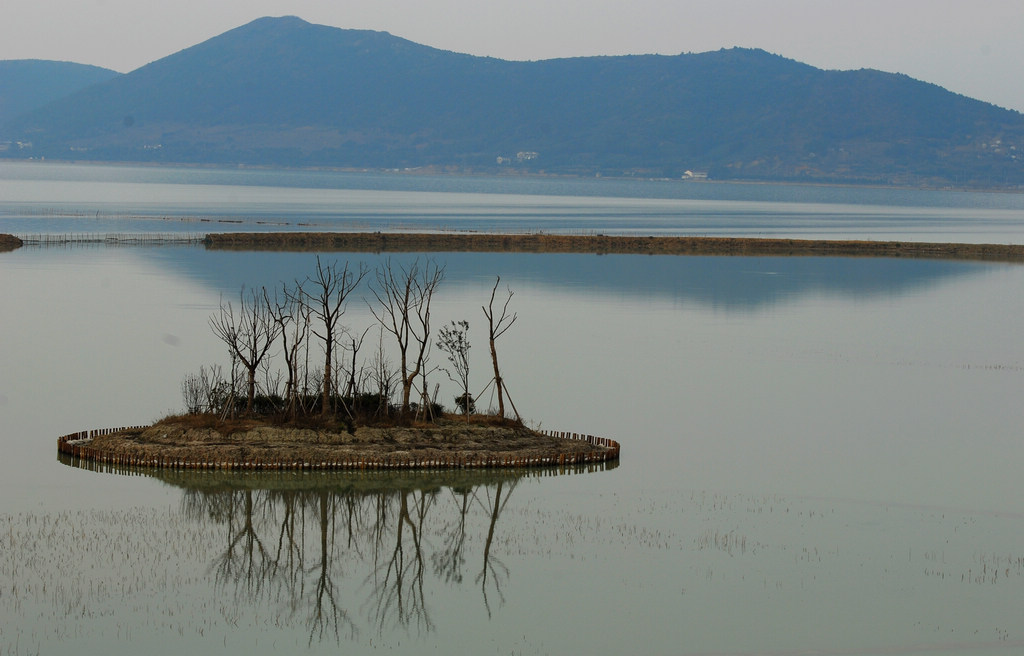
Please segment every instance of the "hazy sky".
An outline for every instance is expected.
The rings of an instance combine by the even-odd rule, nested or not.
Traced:
[[[340,27],[382,30],[422,44],[465,53],[523,60],[586,55],[699,52],[734,46],[757,47],[822,68],[841,69],[871,68],[906,74],[997,105],[1024,112],[1024,0],[647,0],[299,0],[182,0],[156,2],[144,0],[4,0],[0,9],[0,59],[51,59],[93,64],[126,72],[262,16],[296,15],[310,22]]]

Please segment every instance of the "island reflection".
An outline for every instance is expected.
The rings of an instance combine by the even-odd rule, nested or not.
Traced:
[[[1002,267],[1014,267],[1020,264],[978,261],[873,257],[652,255],[545,254],[452,252],[434,254],[446,269],[446,284],[455,290],[480,278],[482,272],[501,272],[502,279],[521,289],[539,288],[551,292],[569,291],[597,298],[619,297],[647,297],[735,312],[746,312],[823,294],[858,299],[911,295],[962,278],[984,275]],[[274,286],[281,280],[292,280],[295,271],[308,270],[315,255],[300,252],[254,251],[213,251],[190,246],[150,248],[147,260],[179,277],[224,294],[236,294],[240,286]],[[331,252],[339,261],[366,262],[371,268],[388,257],[397,262],[411,261],[417,254],[379,254]]]
[[[505,604],[502,589],[513,573],[493,547],[501,539],[500,518],[523,479],[603,471],[617,467],[615,462],[576,467],[532,469],[330,473],[322,472],[251,473],[127,469],[61,457],[63,463],[100,472],[150,476],[182,489],[181,512],[186,522],[222,530],[221,547],[205,562],[215,594],[243,606],[255,606],[280,614],[274,621],[307,633],[309,646],[325,640],[357,640],[367,628],[377,635],[403,633],[421,635],[437,630],[428,602],[442,586],[457,591],[464,603],[481,603],[489,619]]]

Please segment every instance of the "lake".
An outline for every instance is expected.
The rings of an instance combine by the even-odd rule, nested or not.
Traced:
[[[64,165],[36,162],[0,162],[0,227],[17,235],[156,232],[182,234],[230,231],[344,230],[349,231],[397,230],[742,236],[1001,243],[1021,243],[1024,238],[1024,194],[885,188],[690,182],[666,180],[619,180],[546,177],[464,177],[403,173],[303,171]]]
[[[146,423],[182,408],[181,380],[200,366],[228,360],[208,325],[209,316],[242,288],[305,277],[315,265],[315,253],[218,252],[187,244],[118,246],[72,241],[0,253],[0,417],[6,448],[0,470],[0,654],[448,652],[516,654],[1015,654],[1024,650],[1024,483],[1022,478],[1024,267],[1010,264],[899,259],[434,253],[447,270],[433,311],[435,324],[464,318],[470,322],[472,388],[485,386],[488,358],[482,311],[498,274],[519,319],[498,344],[504,375],[516,406],[533,426],[613,437],[622,444],[622,462],[610,467],[482,473],[229,475],[106,470],[63,463],[56,455],[56,436],[84,429]],[[487,181],[365,174],[205,171],[2,164],[0,168],[0,233],[81,235],[205,232],[208,223],[249,230],[272,214],[296,229],[314,214],[308,194],[324,191],[322,229],[350,229],[357,218],[373,229],[414,227],[639,233],[771,235],[879,238],[893,233],[938,241],[1021,242],[1024,214],[1011,194],[701,185],[660,181]],[[342,320],[355,331],[373,326],[363,289]],[[324,256],[379,267],[387,255],[331,253]],[[454,386],[438,371],[442,401],[455,395]]]

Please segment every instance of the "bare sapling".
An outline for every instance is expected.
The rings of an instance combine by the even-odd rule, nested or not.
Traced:
[[[205,406],[202,381],[199,374],[187,374],[181,384],[181,389],[186,411],[188,414],[198,414],[202,412]]]
[[[440,329],[436,347],[446,354],[452,368],[443,368],[450,380],[458,385],[461,393],[455,397],[456,406],[466,417],[467,421],[475,409],[475,403],[470,391],[470,372],[468,355],[470,344],[468,337],[469,324],[467,320],[453,321]]]
[[[507,297],[501,309],[501,314],[496,316],[494,306],[497,289],[500,283],[500,276],[498,276],[492,291],[488,306],[482,306],[483,312],[488,321],[489,344],[494,376],[491,382],[495,385],[498,403],[498,413],[499,417],[505,418],[504,402],[507,395],[517,420],[520,418],[518,412],[507,391],[505,384],[500,372],[496,348],[496,342],[515,322],[517,318],[517,313],[509,314],[509,305],[513,295],[511,289],[507,287]]]
[[[360,393],[360,381],[363,377],[358,366],[358,353],[361,348],[366,336],[370,329],[368,326],[361,334],[349,333],[345,349],[351,355],[346,367],[343,367],[347,376],[346,384],[343,396],[355,399]]]
[[[429,395],[428,381],[428,377],[435,372],[440,367],[425,365],[420,367],[420,397],[419,406],[416,414],[418,418],[422,418],[429,421],[435,421],[434,405],[436,402],[437,392],[439,386],[435,384],[435,388],[433,396]],[[424,362],[429,361],[429,343]]]

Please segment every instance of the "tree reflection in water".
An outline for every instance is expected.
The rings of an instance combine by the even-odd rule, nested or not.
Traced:
[[[394,534],[393,546],[388,546],[388,536],[382,531],[374,549],[373,569],[367,580],[373,591],[371,598],[371,614],[381,633],[401,627],[406,628],[412,626],[421,631],[434,629],[427,610],[423,589],[424,581],[423,537],[424,520],[437,495],[435,491],[427,492],[421,490],[417,492],[402,491],[399,495],[398,515],[390,527]],[[385,522],[379,522],[378,527],[390,528]]]
[[[160,478],[183,489],[183,514],[191,520],[224,527],[224,548],[208,564],[218,594],[234,595],[235,603],[265,605],[283,610],[279,620],[306,626],[310,644],[327,639],[357,639],[362,620],[380,635],[398,630],[422,635],[436,629],[428,604],[431,585],[442,584],[457,589],[463,587],[465,569],[475,550],[481,551],[478,565],[472,565],[473,589],[479,590],[488,618],[504,603],[502,588],[512,573],[494,552],[499,520],[522,477],[541,473],[528,471],[462,472],[386,475],[356,474],[271,474],[153,472]]]
[[[513,480],[502,499],[502,489],[504,482],[499,481],[495,488],[492,508],[490,512],[490,522],[484,548],[482,567],[475,581],[480,584],[484,602],[489,619],[492,615],[487,593],[488,581],[488,574],[490,574],[490,580],[499,596],[500,602],[504,604],[504,597],[501,592],[502,577],[508,579],[509,571],[505,565],[491,555],[495,527],[498,519],[514,489],[516,483]],[[488,488],[488,500],[490,496]],[[485,511],[488,505],[484,505]]]
[[[330,633],[339,641],[343,633],[355,638],[356,628],[347,611],[338,604],[332,564],[337,530],[335,519],[339,496],[326,490],[219,489],[192,488],[185,490],[182,503],[185,515],[193,520],[212,521],[225,527],[226,548],[209,564],[217,591],[232,591],[238,604],[271,601],[285,607],[291,620],[305,612],[310,644]],[[350,516],[347,527],[353,531],[355,517]]]

